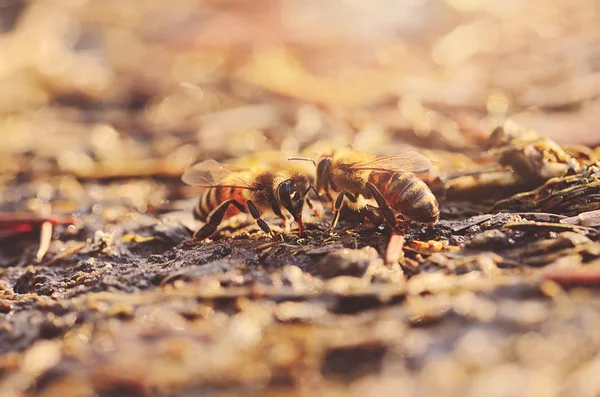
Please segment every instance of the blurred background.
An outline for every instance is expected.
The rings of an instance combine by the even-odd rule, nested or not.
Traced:
[[[485,200],[499,192],[505,197],[531,189],[532,173],[544,171],[543,163],[522,178],[506,168],[496,172],[497,160],[475,161],[495,125],[511,123],[575,148],[600,145],[600,1],[589,0],[0,0],[0,315],[4,316],[0,337],[0,356],[0,395],[22,397],[27,389],[40,396],[101,396],[166,395],[159,392],[209,381],[227,387],[249,384],[262,394],[264,385],[299,385],[313,396],[325,377],[343,375],[341,386],[357,379],[365,362],[381,373],[356,386],[354,395],[428,395],[483,396],[598,395],[600,300],[587,290],[568,297],[557,284],[538,285],[546,264],[592,267],[591,281],[598,284],[598,243],[566,225],[547,234],[505,229],[516,218],[490,215]],[[405,246],[406,267],[377,270],[367,278],[322,276],[318,268],[341,269],[349,260],[328,256],[360,242],[350,233],[321,247],[261,244],[260,239],[217,240],[196,250],[179,245],[198,227],[191,214],[198,192],[179,181],[183,170],[202,158],[262,160],[262,152],[309,155],[319,140],[389,154],[414,146],[436,163],[429,180],[458,172],[450,205],[444,203],[439,237],[423,230],[415,244]],[[537,194],[511,204],[522,213],[542,209],[572,216],[598,207],[597,165],[556,191],[550,186],[545,202]],[[284,290],[284,298],[210,300],[213,293],[227,297],[228,287],[264,285]],[[372,262],[383,266],[375,247],[351,251],[365,273]],[[323,285],[348,300],[313,297]],[[363,242],[383,250],[389,237],[369,238]],[[551,147],[560,177],[570,171]],[[49,214],[58,216],[55,229],[39,227]],[[506,273],[515,285],[492,293]],[[409,276],[408,299],[397,305],[403,287],[404,276]],[[588,163],[595,163],[600,153],[589,150]],[[249,233],[254,221],[231,233]],[[492,251],[490,247],[500,247],[506,260]],[[563,382],[574,392],[561,394]]]
[[[0,0],[0,171],[54,170],[98,177],[125,174],[176,174],[200,157],[226,157],[270,149],[300,150],[316,140],[334,137],[348,142],[396,135],[415,143],[429,139],[433,131],[449,144],[477,139],[506,118],[562,143],[600,144],[600,101],[600,4],[594,0],[553,1],[549,0],[414,0],[396,1],[266,0],[249,2],[242,0],[105,0],[100,2],[83,0]]]

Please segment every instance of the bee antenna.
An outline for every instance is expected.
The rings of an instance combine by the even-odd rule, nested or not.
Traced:
[[[288,158],[288,160],[295,160],[304,161],[308,161],[312,162],[315,167],[317,166],[316,161],[310,158],[296,157],[290,157],[292,158]]]

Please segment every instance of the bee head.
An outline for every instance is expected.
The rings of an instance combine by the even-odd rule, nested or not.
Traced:
[[[288,210],[298,224],[300,231],[301,236],[305,230],[302,222],[302,214],[306,195],[310,189],[310,182],[308,178],[304,176],[298,175],[286,180],[279,184],[277,190],[277,194],[282,205],[282,206]]]
[[[327,189],[327,182],[329,178],[329,175],[331,163],[331,157],[327,156],[328,157],[321,157],[318,162],[317,166],[316,181],[316,188],[319,193],[324,193]]]

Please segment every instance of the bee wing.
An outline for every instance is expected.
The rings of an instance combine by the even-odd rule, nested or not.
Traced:
[[[385,172],[389,171],[396,172],[422,172],[427,170],[431,167],[432,162],[424,156],[417,152],[413,151],[402,153],[403,154],[375,158],[371,160],[354,163],[349,165],[350,168],[355,171],[361,171],[368,170],[376,172]]]
[[[198,186],[208,188],[222,185],[222,181],[230,175],[248,170],[249,169],[239,166],[219,163],[215,160],[209,159],[196,164],[184,172],[182,176],[182,181],[189,185]],[[250,189],[253,189],[251,182],[239,177],[237,177],[235,181],[235,186],[229,185],[231,187]]]

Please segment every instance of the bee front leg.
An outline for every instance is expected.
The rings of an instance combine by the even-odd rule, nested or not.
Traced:
[[[273,236],[273,232],[272,231],[268,225],[260,216],[260,214],[257,209],[255,205],[252,201],[248,200],[246,204],[253,218],[254,218],[261,229],[264,232]]]
[[[357,201],[357,197],[348,192],[344,191],[338,195],[334,204],[333,211],[333,215],[334,215],[329,231],[332,231],[336,226],[339,219],[341,209],[344,203],[344,198],[346,198],[355,204]]]
[[[370,191],[378,205],[378,206],[387,222],[392,228],[396,228],[397,221],[395,216],[382,194],[376,186],[370,182],[366,182],[366,188]]]
[[[194,233],[193,237],[193,241],[200,241],[210,237],[215,233],[218,227],[223,220],[224,217],[231,204],[235,205],[241,212],[247,212],[243,205],[236,201],[232,199],[224,202],[216,209],[211,213],[207,222],[204,226]]]

